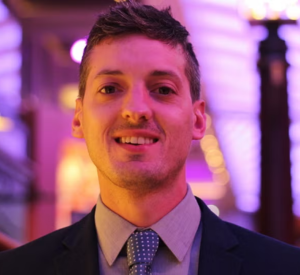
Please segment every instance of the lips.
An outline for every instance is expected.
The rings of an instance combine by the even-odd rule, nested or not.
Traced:
[[[126,136],[118,138],[117,137],[116,141],[121,144],[125,144],[140,145],[146,145],[155,143],[159,140],[156,138],[145,137],[139,136]]]
[[[112,136],[117,143],[121,146],[121,148],[125,149],[129,151],[140,152],[140,151],[149,150],[149,148],[153,145],[157,144],[161,137],[160,136],[161,134],[157,131],[159,130],[145,129],[121,129],[114,132]]]

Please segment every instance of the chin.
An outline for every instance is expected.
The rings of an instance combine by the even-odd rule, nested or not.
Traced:
[[[133,191],[146,192],[148,192],[152,190],[155,190],[162,186],[165,177],[160,176],[156,173],[149,173],[149,171],[143,171],[139,170],[127,172],[125,173],[119,173],[113,177],[111,178],[113,183],[118,186],[125,189]]]

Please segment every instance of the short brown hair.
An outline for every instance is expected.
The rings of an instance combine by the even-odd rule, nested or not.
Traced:
[[[110,8],[108,12],[101,14],[92,28],[89,35],[80,66],[80,72],[79,95],[82,99],[84,97],[87,77],[89,72],[89,66],[88,61],[89,55],[93,47],[97,45],[106,38],[121,35],[141,34],[147,36],[148,38],[160,41],[174,47],[178,45],[182,47],[186,60],[185,74],[190,84],[190,89],[191,97],[193,102],[200,98],[200,82],[199,63],[193,50],[193,46],[188,40],[189,34],[185,27],[181,25],[178,21],[173,18],[170,12],[170,7],[160,10],[148,5],[143,5],[133,1],[134,0],[122,1],[113,7]]]

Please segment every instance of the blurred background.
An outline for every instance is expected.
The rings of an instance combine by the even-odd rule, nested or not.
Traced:
[[[300,31],[297,21],[300,16],[300,4],[297,0],[144,0],[140,2],[161,7],[171,6],[173,16],[188,28],[201,66],[202,82],[202,98],[206,101],[208,122],[206,136],[199,142],[193,142],[187,164],[187,178],[195,195],[201,197],[217,215],[226,220],[296,245],[300,243],[300,123]],[[114,0],[0,0],[0,250],[18,246],[78,220],[92,209],[99,194],[96,170],[90,160],[84,142],[71,137],[71,124],[78,87],[79,64],[86,37],[98,14],[114,4]]]

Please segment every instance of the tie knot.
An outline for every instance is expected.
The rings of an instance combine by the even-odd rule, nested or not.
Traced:
[[[150,266],[152,263],[154,257],[159,245],[159,238],[156,232],[150,229],[142,231],[135,231],[129,238],[127,242],[127,250],[128,266],[130,267],[134,265],[140,265],[138,264],[146,265]]]

